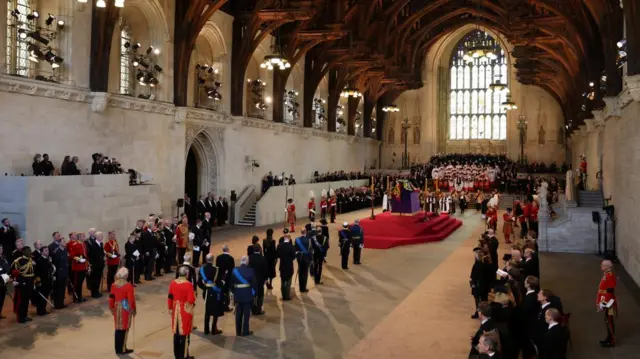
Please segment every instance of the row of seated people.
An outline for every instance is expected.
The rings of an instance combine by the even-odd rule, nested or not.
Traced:
[[[76,155],[72,157],[68,155],[64,157],[63,161],[59,169],[55,167],[47,154],[35,154],[33,161],[32,166],[33,176],[73,175],[78,175],[83,174],[79,168],[79,159]],[[90,172],[86,169],[85,173],[98,174],[120,174],[124,172],[121,165],[116,158],[110,158],[99,153],[92,154],[93,161]]]
[[[295,185],[296,181],[292,173],[287,177],[284,172],[280,175],[275,175],[270,171],[262,177],[262,182],[261,193],[264,194],[270,187],[277,186]]]

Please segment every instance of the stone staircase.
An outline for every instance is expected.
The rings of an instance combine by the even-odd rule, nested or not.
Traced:
[[[580,207],[603,208],[604,204],[602,192],[600,191],[578,191],[578,202]]]
[[[254,202],[249,210],[242,220],[240,220],[235,224],[238,226],[251,227],[255,226],[256,222],[256,210],[257,202],[258,201]]]

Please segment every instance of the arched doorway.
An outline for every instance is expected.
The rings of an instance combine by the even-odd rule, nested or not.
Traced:
[[[198,187],[199,177],[199,171],[197,157],[192,145],[188,152],[185,169],[185,179],[184,183],[185,185],[184,192],[188,195],[191,200],[191,203],[195,203],[198,199],[198,195],[199,191]]]

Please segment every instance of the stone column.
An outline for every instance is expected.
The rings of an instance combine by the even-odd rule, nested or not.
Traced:
[[[0,1],[0,12],[2,20],[0,22],[0,74],[6,73],[6,48],[7,46],[6,42],[7,38],[7,23],[8,1]]]
[[[538,244],[542,251],[548,252],[550,249],[548,234],[548,227],[551,220],[550,216],[549,207],[547,200],[547,182],[543,182],[538,192],[538,196],[540,204],[538,215],[539,222],[538,223]]]

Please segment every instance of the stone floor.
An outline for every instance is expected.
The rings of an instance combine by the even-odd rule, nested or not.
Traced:
[[[332,238],[324,284],[303,295],[297,294],[291,302],[279,301],[279,290],[268,293],[265,299],[265,316],[253,318],[251,324],[255,336],[239,338],[232,335],[235,331],[231,314],[221,318],[223,335],[205,338],[199,330],[191,337],[191,355],[200,358],[466,358],[470,337],[479,323],[469,318],[474,302],[469,294],[468,279],[476,238],[484,228],[477,213],[467,213],[463,219],[464,225],[443,242],[384,250],[364,250],[362,266],[351,266],[349,271],[340,270],[336,247],[338,224],[332,226]],[[565,308],[572,313],[571,326],[573,345],[569,358],[637,358],[640,347],[640,304],[632,294],[635,289],[622,281],[617,291],[621,308],[618,324],[620,345],[614,349],[601,349],[596,342],[604,336],[603,318],[595,311],[595,290],[601,276],[597,256],[558,254],[541,254],[543,287],[552,289],[562,298]],[[0,359],[57,358],[114,358],[112,323],[105,296],[35,320],[25,327],[7,319],[0,321]],[[137,287],[138,314],[134,330],[129,334],[129,347],[136,349],[131,358],[172,358],[170,319],[166,311],[166,294],[169,278],[164,278]],[[265,228],[234,228],[218,232],[213,251],[218,254],[223,243],[229,245],[236,259],[244,253],[251,236],[257,232],[262,239]],[[339,222],[369,215],[365,210],[339,217]],[[196,310],[196,325],[202,327],[202,302],[200,297]],[[11,303],[8,298],[4,314]]]

